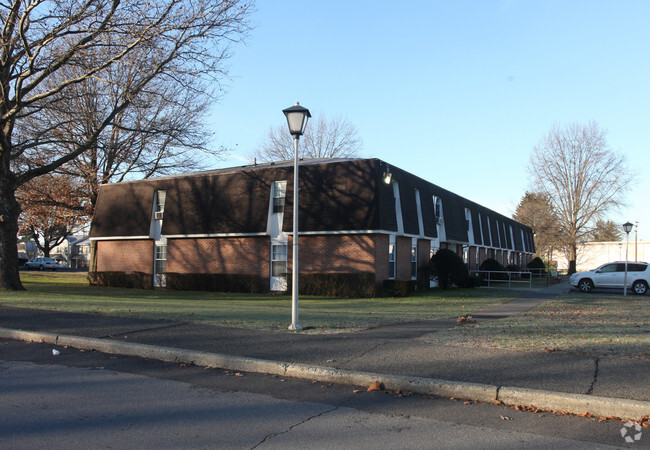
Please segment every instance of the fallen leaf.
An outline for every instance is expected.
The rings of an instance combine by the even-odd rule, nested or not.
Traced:
[[[378,381],[376,381],[370,385],[367,390],[368,392],[375,391],[383,391],[384,389],[384,384]]]
[[[457,322],[459,324],[473,324],[478,322],[474,319],[473,319],[471,315],[467,314],[468,315],[463,315],[458,317]]]

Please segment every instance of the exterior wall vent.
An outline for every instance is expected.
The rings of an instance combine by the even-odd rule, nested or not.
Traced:
[[[154,214],[155,221],[156,220],[163,220],[164,211],[156,211]]]

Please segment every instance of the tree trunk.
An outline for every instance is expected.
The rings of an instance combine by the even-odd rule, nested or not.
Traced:
[[[15,197],[15,190],[13,184],[6,175],[0,173],[0,290],[25,290],[20,280],[18,266],[17,236],[18,230],[18,220],[20,213],[20,206]]]
[[[576,243],[572,243],[569,247],[569,261],[568,274],[570,275],[576,272],[577,247]]]

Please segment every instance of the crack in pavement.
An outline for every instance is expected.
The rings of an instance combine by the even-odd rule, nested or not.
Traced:
[[[276,433],[272,433],[266,436],[258,443],[250,449],[256,449],[267,441],[277,436],[288,433],[293,430],[293,429],[310,421],[313,419],[318,418],[326,414],[328,414],[337,410],[341,407],[337,406],[327,410],[323,411],[319,413],[309,417],[291,426],[287,429],[283,431]]]
[[[594,361],[595,367],[594,376],[592,381],[586,393],[586,395],[592,395],[594,386],[597,381],[599,369],[599,359],[597,356]]]
[[[351,361],[359,359],[375,351],[380,347],[386,344],[388,342],[386,341],[381,341],[383,342],[376,343],[376,344],[360,354],[356,355],[357,356],[352,356],[340,361],[336,361],[336,360],[333,362],[338,362],[337,366],[340,364],[346,364],[351,362]]]
[[[113,338],[121,336],[126,336],[130,334],[134,334],[146,332],[150,331],[154,331],[172,328],[184,325],[183,323],[176,323],[172,324],[153,327],[146,328],[137,330],[127,331],[119,333],[102,336],[98,337],[98,339],[106,339]]]

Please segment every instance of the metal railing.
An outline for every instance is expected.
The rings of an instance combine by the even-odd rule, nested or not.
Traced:
[[[503,288],[506,283],[508,288],[510,288],[514,285],[519,286],[526,286],[532,289],[533,271],[537,269],[528,269],[525,271],[498,271],[476,270],[469,271],[470,273],[481,277],[488,287],[498,286]],[[539,270],[544,271],[544,268]]]

